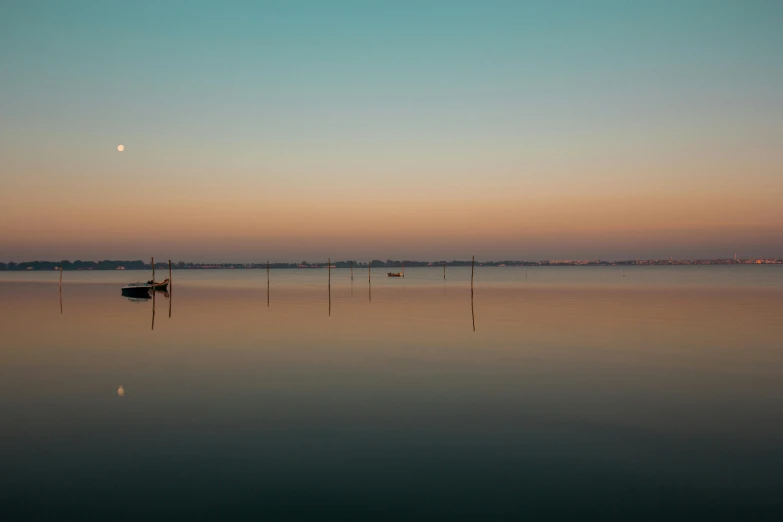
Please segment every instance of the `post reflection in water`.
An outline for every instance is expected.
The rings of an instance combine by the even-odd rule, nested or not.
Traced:
[[[474,304],[474,290],[472,286],[471,288],[471,308],[472,322],[473,330],[475,333],[476,329],[475,323]]]
[[[156,293],[157,293],[153,288],[152,295],[152,319],[151,330],[155,331],[154,330],[155,316],[155,309]]]
[[[63,272],[63,268],[61,265],[59,268],[59,290],[60,308],[60,312],[61,316],[63,312],[62,295],[62,284]]]

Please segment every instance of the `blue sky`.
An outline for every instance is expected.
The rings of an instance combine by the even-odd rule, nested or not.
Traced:
[[[300,216],[314,206],[337,214],[357,199],[376,203],[381,219],[397,219],[389,198],[407,212],[423,214],[429,205],[449,213],[466,201],[478,209],[519,205],[543,201],[554,216],[565,205],[615,208],[614,222],[625,219],[625,199],[641,198],[664,213],[668,195],[686,202],[690,194],[706,194],[716,206],[732,204],[726,221],[753,228],[783,223],[770,199],[783,195],[781,179],[783,122],[783,2],[81,2],[5,2],[0,9],[0,109],[3,119],[0,150],[7,218],[3,231],[16,255],[56,253],[36,246],[30,208],[47,219],[61,215],[63,235],[78,224],[67,220],[67,203],[89,213],[92,200],[122,208],[129,204],[119,192],[149,187],[178,195],[183,203],[216,199],[200,209],[219,218],[224,209],[243,205],[251,193],[278,194],[286,212]],[[777,237],[773,234],[748,247],[769,254]],[[723,227],[721,220],[700,222],[683,214],[684,226]],[[601,258],[633,253],[608,243]],[[443,257],[450,247],[441,245],[438,252],[416,247],[417,255]],[[693,251],[717,253],[725,248],[716,240]],[[497,254],[519,254],[499,243],[485,248]],[[763,211],[758,223],[746,217],[752,208]],[[296,247],[293,259],[318,252]],[[120,162],[115,146],[121,142],[127,147]],[[98,245],[84,246],[88,253],[100,256]],[[639,227],[656,228],[652,216]],[[182,244],[183,255],[198,253]]]

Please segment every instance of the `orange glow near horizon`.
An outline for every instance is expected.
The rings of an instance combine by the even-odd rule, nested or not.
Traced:
[[[681,249],[686,245],[705,241],[726,242],[726,247],[749,234],[769,238],[778,237],[783,221],[776,194],[736,196],[710,194],[673,196],[662,194],[627,196],[572,195],[539,199],[527,196],[429,198],[419,194],[397,201],[395,192],[363,199],[356,194],[341,198],[322,197],[299,201],[293,196],[255,200],[244,193],[232,198],[219,195],[211,200],[176,198],[139,198],[121,196],[74,205],[72,200],[41,199],[35,205],[31,200],[5,198],[5,219],[0,228],[6,245],[33,250],[36,245],[44,243],[54,250],[79,248],[87,252],[80,257],[108,257],[112,252],[147,251],[149,246],[173,245],[183,255],[196,256],[200,245],[205,250],[201,257],[212,259],[216,248],[220,259],[229,258],[234,250],[240,258],[272,248],[276,257],[292,259],[334,249],[365,257],[390,255],[431,260],[469,252],[472,245],[492,253],[492,257],[519,258],[532,248],[539,250],[537,257],[576,257],[588,246],[591,254],[609,259],[614,251],[622,254],[622,245],[635,239],[647,242],[647,247]],[[569,244],[575,253],[567,256]]]

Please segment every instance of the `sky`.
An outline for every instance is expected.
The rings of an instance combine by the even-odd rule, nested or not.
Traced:
[[[0,261],[157,258],[206,262],[347,259],[556,259],[604,259],[783,256],[783,2],[697,1],[656,2],[392,1],[199,2],[11,1],[0,3]]]

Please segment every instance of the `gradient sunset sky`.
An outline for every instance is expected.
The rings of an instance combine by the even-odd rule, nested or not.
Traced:
[[[0,260],[169,258],[196,261],[231,261],[351,259],[466,259],[604,259],[783,256],[783,1],[572,2],[398,1],[203,2],[15,1],[0,4]]]

